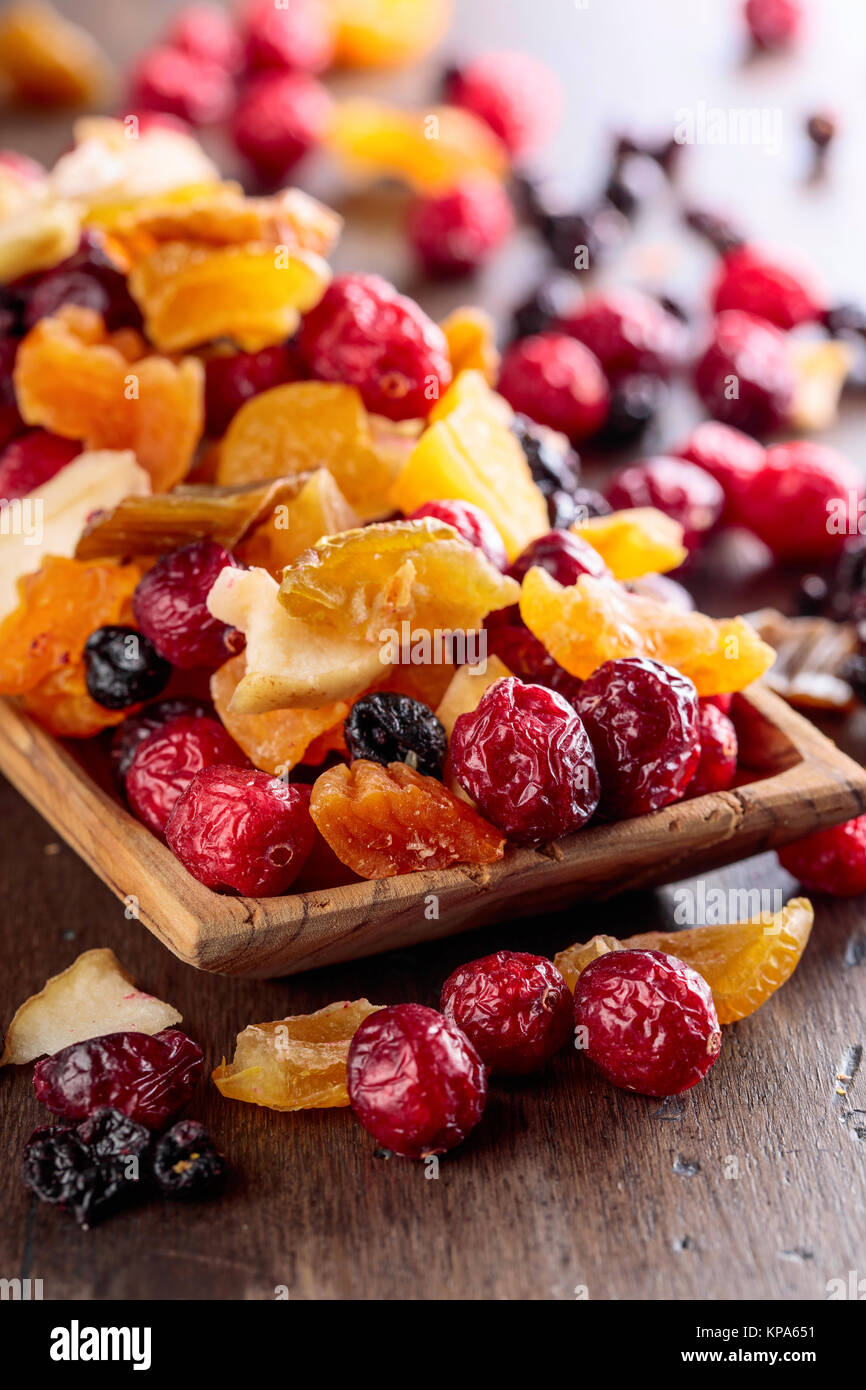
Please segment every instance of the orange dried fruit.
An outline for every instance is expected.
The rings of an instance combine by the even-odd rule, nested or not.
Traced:
[[[111,711],[93,701],[87,690],[83,662],[78,662],[74,665],[54,672],[21,697],[21,708],[56,738],[90,739],[106,729],[119,725],[130,710]]]
[[[278,576],[285,567],[324,537],[360,526],[360,519],[341,492],[334,478],[327,469],[319,469],[305,478],[299,474],[300,487],[295,496],[277,504],[266,518],[260,521],[238,548],[238,558],[248,565],[259,566]]]
[[[678,567],[687,558],[688,552],[682,544],[683,526],[656,508],[643,507],[622,510],[574,524],[569,529],[592,545],[602,557],[617,580],[627,581],[653,573],[663,573]]]
[[[238,1034],[234,1057],[230,1064],[224,1060],[212,1073],[213,1082],[224,1097],[244,1101],[280,1111],[347,1106],[346,1067],[350,1041],[360,1024],[380,1007],[361,1000],[334,1003],[314,1013],[249,1026]]]
[[[552,657],[573,676],[586,678],[607,660],[644,655],[672,666],[695,682],[699,696],[739,691],[762,675],[772,665],[775,654],[743,617],[716,620],[696,612],[684,612],[667,603],[629,593],[615,581],[582,575],[574,586],[563,587],[545,571],[534,566],[523,580],[519,612],[530,631],[540,639]]]
[[[255,352],[286,340],[297,328],[301,315],[313,307],[321,297],[332,274],[326,262],[314,253],[297,248],[257,243],[212,247],[176,241],[161,243],[132,269],[128,286],[144,316],[147,335],[162,352],[175,352],[226,337],[244,351]]]
[[[445,869],[461,863],[489,864],[503,858],[505,841],[500,832],[446,789],[439,780],[419,774],[402,761],[385,766],[361,759],[349,765],[338,765],[321,774],[313,787],[310,809],[315,824],[338,858],[362,878],[372,879],[429,869]]]
[[[445,191],[467,176],[488,175],[504,178],[508,172],[508,159],[503,146],[487,124],[461,108],[446,105],[425,110],[405,111],[364,97],[345,101],[337,107],[329,135],[330,147],[351,173],[373,178],[399,178],[420,192]]]
[[[85,29],[68,21],[51,5],[33,0],[23,0],[7,7],[0,19],[0,74],[14,101],[41,106],[58,106],[95,105],[104,99],[112,81],[112,71],[108,60],[94,39]]]
[[[454,379],[464,371],[478,371],[491,387],[498,378],[500,355],[496,347],[495,326],[492,317],[483,310],[473,306],[459,306],[440,323],[440,327],[445,335]]]
[[[337,61],[348,66],[390,66],[413,62],[431,50],[446,33],[453,10],[452,0],[335,0]]]
[[[210,683],[211,696],[218,715],[228,732],[255,766],[264,771],[280,775],[304,761],[310,745],[337,727],[341,728],[350,708],[348,702],[338,701],[317,709],[282,709],[260,714],[239,714],[231,710],[231,700],[246,671],[246,656],[242,653],[228,660],[212,675]]]
[[[169,491],[187,472],[203,430],[203,367],[197,359],[187,357],[176,363],[163,356],[149,355],[131,363],[112,343],[98,314],[83,308],[66,307],[55,317],[41,319],[20,343],[13,377],[20,411],[27,424],[37,425],[68,438],[85,440],[86,449],[133,450],[141,466],[149,473],[154,491]]]

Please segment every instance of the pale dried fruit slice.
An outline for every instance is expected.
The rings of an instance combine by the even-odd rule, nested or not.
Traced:
[[[373,178],[391,177],[401,179],[421,193],[449,189],[465,176],[484,175],[504,178],[508,172],[508,159],[504,148],[487,124],[468,112],[453,106],[442,106],[426,110],[402,110],[365,98],[344,101],[337,108],[328,139],[330,147],[352,173]]]
[[[317,709],[281,709],[261,714],[240,714],[231,708],[232,696],[246,673],[246,655],[241,653],[228,661],[212,675],[210,683],[211,696],[218,715],[230,735],[257,768],[280,776],[304,760],[311,745],[333,730],[340,731],[351,706],[345,701],[337,701]]]
[[[111,949],[103,948],[84,951],[67,969],[48,979],[42,989],[23,1003],[16,1012],[8,1029],[0,1065],[26,1063],[44,1054],[52,1054],[75,1042],[115,1032],[127,1031],[154,1034],[181,1022],[182,1015],[170,1005],[138,989]]]
[[[513,674],[496,655],[487,658],[484,668],[467,664],[458,668],[451,680],[442,700],[434,712],[442,724],[450,741],[456,719],[462,714],[473,711],[490,685]]]
[[[855,352],[851,345],[839,340],[790,340],[789,352],[795,375],[794,395],[786,423],[792,432],[816,433],[831,429],[838,417],[841,394],[855,360]]]
[[[602,557],[617,580],[626,581],[654,573],[663,573],[678,567],[687,558],[688,552],[682,544],[683,526],[656,508],[646,507],[622,510],[574,524],[569,529],[592,545]]]
[[[359,1025],[380,1007],[361,1000],[334,1003],[314,1013],[249,1026],[238,1034],[234,1058],[229,1064],[225,1060],[212,1074],[213,1082],[224,1097],[244,1101],[280,1111],[341,1107],[350,1104],[346,1084],[346,1066],[350,1042]]]
[[[191,135],[155,123],[142,131],[128,116],[121,119],[89,115],[74,122],[74,147],[59,158],[49,176],[49,189],[53,198],[73,201],[85,211],[86,222],[110,228],[114,219],[145,200],[175,198],[182,202],[201,196],[207,188],[220,182],[220,172]]]
[[[391,664],[382,662],[379,646],[293,618],[279,601],[279,589],[275,580],[264,570],[227,568],[220,574],[208,597],[208,608],[214,616],[246,634],[246,672],[231,698],[230,709],[239,714],[261,714],[272,710],[300,708],[317,709],[329,703],[351,698],[390,675]]]

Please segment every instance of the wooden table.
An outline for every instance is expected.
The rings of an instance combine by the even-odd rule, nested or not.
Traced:
[[[814,936],[796,976],[761,1013],[726,1030],[722,1057],[705,1085],[665,1104],[616,1091],[598,1080],[579,1056],[564,1054],[538,1079],[494,1086],[483,1125],[432,1179],[421,1165],[381,1157],[347,1110],[285,1116],[226,1101],[204,1084],[193,1107],[230,1156],[236,1173],[222,1201],[198,1208],[154,1204],[82,1235],[70,1220],[28,1199],[14,1177],[23,1140],[46,1115],[33,1099],[29,1068],[0,1074],[0,1146],[8,1196],[0,1240],[0,1274],[43,1279],[45,1297],[269,1299],[284,1288],[292,1298],[431,1299],[825,1298],[827,1281],[866,1271],[863,1164],[866,1140],[866,1069],[858,1068],[865,1036],[866,915],[863,902],[818,900]],[[452,52],[523,43],[558,65],[568,83],[569,121],[554,157],[578,189],[596,187],[604,164],[605,132],[624,123],[664,134],[678,109],[699,102],[783,110],[785,137],[777,154],[742,147],[690,151],[683,177],[696,198],[727,190],[757,232],[800,244],[824,265],[838,295],[863,295],[862,200],[854,180],[866,105],[862,68],[864,17],[842,2],[815,5],[817,32],[801,57],[739,66],[730,5],[704,6],[699,27],[689,0],[613,0],[593,6],[545,0],[543,27],[533,0],[461,0]],[[0,997],[3,1022],[26,995],[88,947],[111,945],[142,986],[175,1003],[214,1066],[245,1024],[315,1009],[339,997],[436,1004],[441,981],[461,961],[502,946],[552,952],[598,931],[624,935],[672,923],[679,899],[674,888],[624,898],[285,981],[250,982],[200,975],[181,965],[138,925],[5,783],[0,788],[0,939],[6,963]],[[170,4],[129,0],[77,0],[62,8],[91,22],[118,58],[157,33]],[[799,129],[802,115],[826,101],[840,106],[847,128],[828,184],[808,187],[800,177],[809,157]],[[689,293],[710,266],[695,245],[673,251],[649,218],[635,272],[659,264],[667,287]],[[363,199],[341,264],[380,264],[409,284],[404,265]],[[518,300],[538,253],[521,241],[472,294],[500,310]],[[770,855],[708,877],[705,887],[795,889]],[[1,141],[50,158],[64,145],[65,125],[20,118],[8,123]],[[712,573],[699,582],[720,612],[784,590],[778,575],[724,587]],[[862,727],[854,721],[830,731],[855,755],[866,756]],[[416,72],[381,80],[383,89],[406,94],[427,90]],[[467,295],[462,288],[424,296],[436,312]],[[854,443],[859,409],[842,422],[838,438]],[[854,1074],[840,1096],[838,1073]]]

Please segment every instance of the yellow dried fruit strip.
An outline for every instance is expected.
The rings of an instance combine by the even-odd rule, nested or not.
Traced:
[[[508,160],[504,147],[486,124],[468,112],[453,106],[441,106],[426,110],[406,111],[364,98],[345,101],[336,110],[328,140],[330,147],[351,171],[375,178],[394,177],[401,179],[420,192],[447,190],[466,176],[485,174],[503,178],[508,175]]]
[[[617,580],[627,581],[653,573],[663,573],[678,567],[687,558],[688,552],[682,544],[683,526],[654,507],[619,510],[608,515],[573,524],[569,529],[592,545],[602,557]]]

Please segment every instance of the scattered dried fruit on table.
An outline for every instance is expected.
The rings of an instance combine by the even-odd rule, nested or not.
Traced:
[[[310,1014],[249,1026],[238,1035],[233,1061],[224,1062],[211,1074],[214,1083],[225,1098],[245,1101],[281,1111],[347,1106],[350,1102],[346,1086],[346,1063],[351,1039],[359,1026],[380,1008],[363,999],[350,1002],[337,1002]]]
[[[53,1054],[74,1043],[109,1033],[129,1031],[152,1035],[181,1022],[182,1016],[169,1004],[141,991],[110,948],[86,950],[66,969],[48,979],[42,989],[20,1005],[8,1027],[0,1065],[26,1063],[46,1053]]]
[[[441,1012],[459,1026],[477,1050],[486,1066],[496,1074],[521,1075],[537,1070],[567,1043],[573,1032],[573,1000],[564,979],[549,959],[521,952],[500,951],[460,967],[444,983],[441,994]]]
[[[89,32],[65,19],[53,6],[41,0],[21,0],[7,7],[0,20],[0,72],[16,103],[58,107],[99,104],[112,86],[112,72],[108,60]]]
[[[266,772],[280,775],[302,762],[316,762],[315,756],[311,756],[311,745],[331,730],[340,729],[351,707],[344,701],[337,701],[317,709],[280,709],[262,714],[240,714],[231,709],[231,700],[246,671],[246,657],[242,653],[226,662],[211,678],[210,689],[216,710],[227,731],[256,767]]]
[[[454,379],[463,371],[478,371],[490,386],[494,385],[498,377],[500,358],[496,345],[495,324],[491,316],[481,309],[474,306],[460,306],[449,314],[439,325],[445,335]]]
[[[350,173],[373,179],[389,177],[401,179],[421,193],[450,188],[462,177],[484,175],[502,178],[507,174],[507,158],[504,148],[485,123],[470,113],[454,106],[440,106],[416,111],[402,110],[365,98],[354,98],[341,103],[336,109],[328,144]]]
[[[654,507],[638,507],[619,510],[605,516],[595,517],[574,524],[569,528],[573,534],[580,537],[596,550],[617,580],[625,581],[675,569],[687,558],[688,553],[683,543],[683,527],[677,520]]]
[[[21,1170],[22,1181],[38,1198],[72,1213],[79,1224],[85,1230],[120,1207],[142,1198],[146,1190],[147,1159],[151,1136],[148,1130],[116,1109],[105,1106],[73,1127],[65,1125],[39,1128],[31,1135],[24,1148]]]
[[[404,65],[413,62],[432,49],[445,34],[453,11],[453,0],[377,0],[336,0],[336,61],[347,66],[371,67]]]

